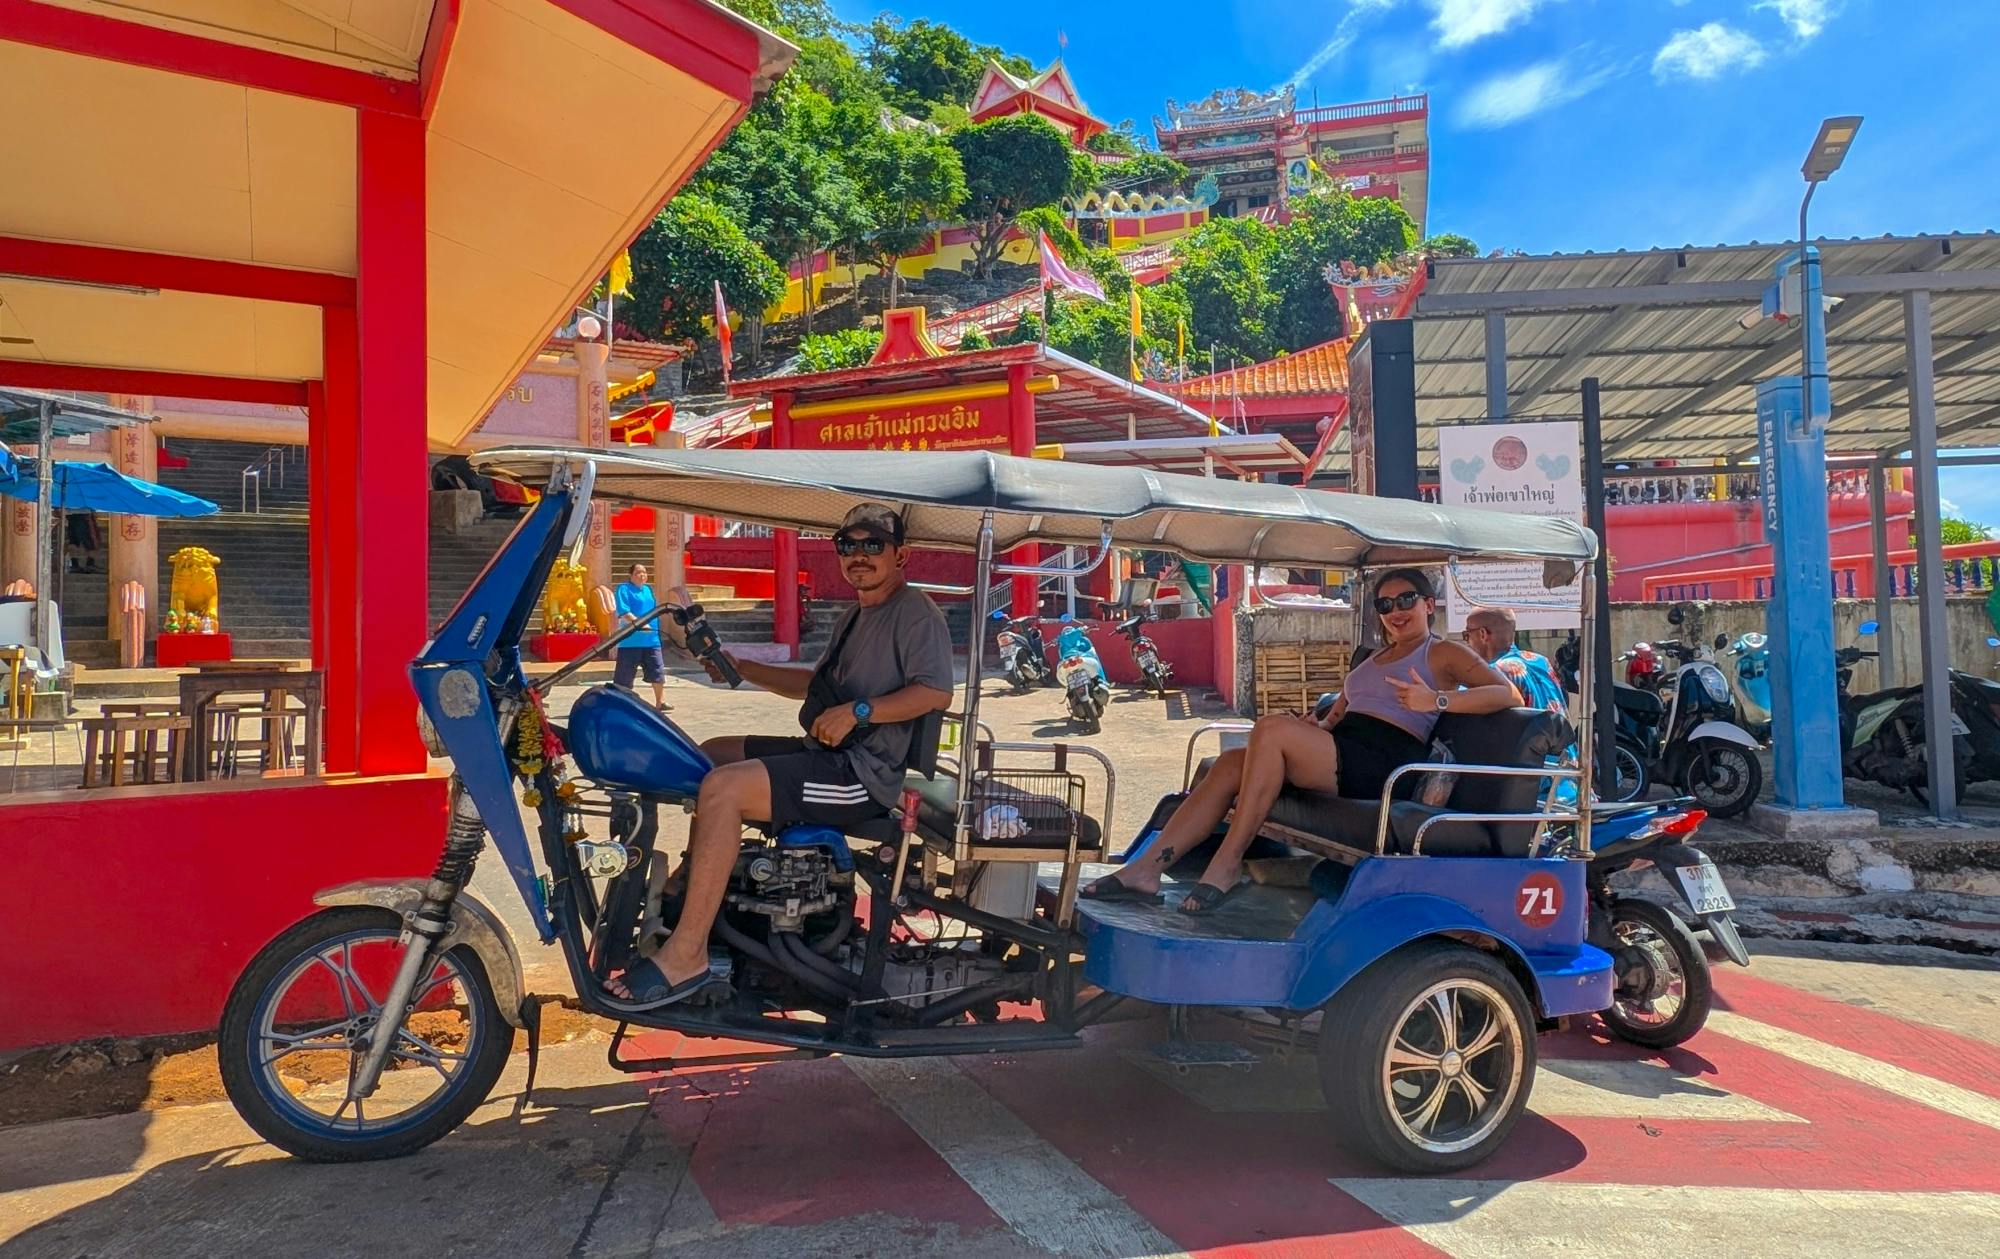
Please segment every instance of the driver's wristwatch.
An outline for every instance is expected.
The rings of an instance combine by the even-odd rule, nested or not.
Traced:
[[[853,703],[853,711],[857,726],[864,727],[869,726],[872,713],[872,706],[867,700],[860,700]]]

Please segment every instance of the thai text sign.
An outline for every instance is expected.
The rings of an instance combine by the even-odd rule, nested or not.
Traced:
[[[931,451],[990,449],[1005,451],[1010,447],[1008,400],[1004,395],[946,402],[938,401],[867,408],[864,401],[852,411],[795,419],[792,423],[792,446],[799,449]]]
[[[1449,507],[1473,507],[1536,516],[1563,516],[1581,521],[1584,515],[1579,422],[1573,421],[1446,426],[1439,430],[1440,504]],[[1469,563],[1459,566],[1455,583],[1447,582],[1447,625],[1453,631],[1463,630],[1467,614],[1482,604],[1512,610],[1522,629],[1560,629],[1580,626],[1580,581],[1555,589],[1545,588],[1541,562],[1503,563]]]

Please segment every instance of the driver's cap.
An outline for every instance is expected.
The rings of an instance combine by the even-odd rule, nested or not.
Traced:
[[[901,519],[890,507],[874,502],[865,502],[857,505],[848,512],[836,534],[852,532],[871,533],[894,545],[901,546],[904,541],[904,527]]]

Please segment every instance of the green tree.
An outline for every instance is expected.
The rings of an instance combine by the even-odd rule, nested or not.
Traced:
[[[925,103],[968,105],[978,86],[986,60],[985,54],[951,26],[920,19],[903,24],[888,14],[877,18],[868,31],[867,61],[885,81],[892,100],[906,112],[921,113]]]
[[[992,348],[993,342],[981,328],[975,324],[966,329],[956,347],[958,352],[964,352]]]
[[[1426,238],[1417,245],[1417,252],[1436,258],[1475,257],[1479,252],[1477,244],[1461,234],[1445,233]]]
[[[1048,236],[1053,247],[1066,263],[1082,265],[1088,248],[1056,206],[1039,206],[1023,212],[1017,216],[1016,222],[1022,233],[1033,238],[1038,232]]]
[[[1987,527],[1956,517],[1943,517],[1940,522],[1941,540],[1944,545],[1959,545],[1992,540],[1992,530]]]
[[[1417,240],[1414,224],[1398,202],[1383,198],[1353,198],[1341,192],[1311,194],[1290,201],[1292,220],[1274,232],[1270,249],[1261,259],[1266,283],[1276,302],[1267,327],[1276,349],[1297,350],[1341,335],[1340,311],[1324,274],[1326,267],[1347,259],[1359,266],[1372,266],[1407,252]]]
[[[1134,121],[1128,118],[1123,120],[1115,127],[1091,136],[1085,146],[1092,152],[1130,157],[1145,152],[1144,144],[1137,135]]]
[[[632,299],[619,310],[643,336],[657,340],[697,339],[705,335],[704,318],[712,315],[714,285],[719,282],[730,307],[754,319],[785,292],[785,272],[714,201],[695,193],[684,193],[669,202],[631,245],[633,268]]]
[[[809,335],[802,338],[799,344],[799,370],[804,373],[824,372],[866,365],[880,346],[883,334],[878,330],[853,328],[830,333]]]
[[[1254,219],[1220,219],[1198,228],[1176,250],[1181,262],[1166,287],[1178,290],[1188,311],[1190,338],[1205,351],[1211,345],[1222,358],[1258,361],[1273,356],[1277,347],[1268,328],[1278,302],[1268,283],[1266,258],[1272,247],[1273,230]]]
[[[949,139],[960,155],[967,189],[965,208],[974,232],[975,267],[980,278],[988,277],[1004,246],[1007,233],[1023,210],[1058,203],[1071,189],[1075,175],[1070,162],[1072,150],[1065,136],[1047,121],[1031,116],[1010,116],[975,124],[952,134]]]
[[[857,239],[869,228],[868,210],[861,186],[848,168],[846,157],[864,127],[865,112],[850,104],[840,108],[808,83],[786,81],[752,112],[704,167],[697,186],[737,219],[770,256],[797,265],[801,274],[810,277],[812,257],[837,243]],[[812,330],[814,308],[811,283],[806,284],[805,329]]]
[[[954,214],[966,198],[966,185],[959,155],[947,138],[920,127],[883,131],[856,154],[854,164],[871,226],[853,246],[856,256],[872,261],[887,274],[885,308],[895,306],[900,279],[896,268],[902,257],[925,245],[934,224]]]
[[[1186,165],[1166,155],[1154,152],[1144,152],[1100,168],[1097,186],[1129,193],[1155,193],[1166,195],[1186,191],[1192,173]]]
[[[792,41],[833,33],[840,25],[826,0],[722,0],[731,10]]]

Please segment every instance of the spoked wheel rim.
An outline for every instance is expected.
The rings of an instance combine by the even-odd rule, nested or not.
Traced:
[[[1405,1140],[1431,1154],[1452,1154],[1480,1144],[1506,1120],[1522,1087],[1525,1033],[1512,1005],[1497,989],[1477,978],[1454,978],[1432,985],[1415,998],[1398,1018],[1383,1065],[1383,1087],[1393,1122]]]
[[[1689,791],[1705,804],[1714,803],[1728,804],[1738,799],[1751,779],[1753,773],[1747,750],[1732,746],[1706,748],[1695,760],[1689,776]]]
[[[1643,995],[1626,992],[1621,986],[1614,999],[1613,1007],[1618,1017],[1629,1025],[1650,1028],[1663,1027],[1679,1016],[1686,1004],[1687,977],[1671,944],[1648,924],[1630,918],[1619,918],[1613,922],[1613,933],[1623,948],[1644,954],[1645,963],[1652,968],[1653,981]]]
[[[1619,802],[1630,801],[1638,795],[1642,777],[1642,770],[1636,753],[1622,745],[1615,748],[1614,759],[1615,778],[1613,788]]]
[[[419,983],[374,1096],[356,1101],[346,1099],[346,1083],[360,1070],[371,1036],[383,1017],[381,1004],[402,951],[396,930],[385,927],[351,931],[324,941],[280,972],[259,998],[248,1029],[248,1060],[257,1090],[290,1124],[328,1139],[360,1141],[390,1135],[420,1124],[450,1103],[468,1079],[471,1066],[494,1029],[487,1027],[471,978],[457,958],[447,953]]]

